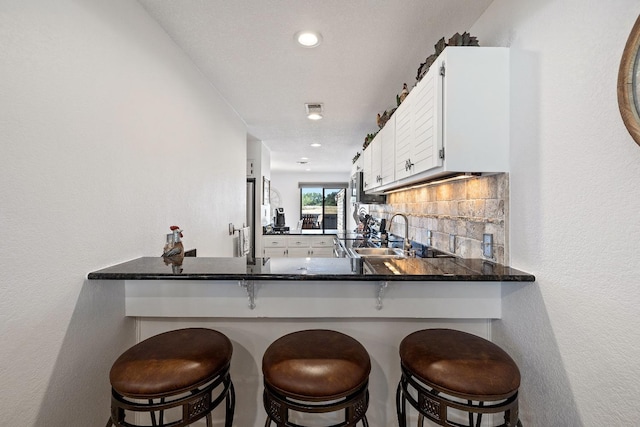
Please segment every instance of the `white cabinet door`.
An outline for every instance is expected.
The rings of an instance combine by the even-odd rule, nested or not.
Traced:
[[[324,235],[320,236],[311,236],[311,245],[313,248],[332,247],[333,247],[335,243],[334,244],[335,237],[332,235]]]
[[[309,248],[311,245],[311,236],[295,235],[291,235],[293,236],[288,236],[287,242],[288,248]]]
[[[356,161],[352,163],[351,176],[355,175],[357,173],[362,171],[363,157],[361,152],[360,155]]]
[[[289,248],[288,249],[288,257],[293,258],[302,258],[309,257],[312,250],[308,247],[291,247]]]
[[[285,248],[268,247],[264,247],[263,249],[263,253],[264,257],[269,258],[275,258],[286,257],[287,255],[287,249]]]
[[[372,166],[371,168],[372,158],[372,141],[363,152],[362,156],[363,158],[362,166],[363,168],[363,188],[365,191],[371,189],[373,185]]]
[[[395,140],[396,138],[395,113],[381,130],[381,145],[380,154],[381,174],[380,185],[385,185],[395,181]]]
[[[395,179],[405,178],[441,165],[442,161],[439,156],[439,151],[442,147],[441,110],[442,82],[438,67],[434,63],[420,82],[416,85],[396,112],[396,129],[395,154],[396,158]]]
[[[412,124],[413,114],[411,108],[412,95],[411,92],[399,107],[394,114],[395,120],[395,178],[396,180],[405,178],[409,176],[411,172],[408,166],[412,152],[413,136],[413,129]]]
[[[510,116],[510,55],[509,48],[447,47],[437,62],[445,67],[445,75],[443,79],[443,122],[444,160],[442,168],[435,169],[445,172],[509,172]]]
[[[381,160],[382,140],[383,128],[376,136],[371,143],[369,147],[371,151],[371,179],[371,183],[367,189],[374,189],[380,186],[382,181],[381,172]]]
[[[286,248],[287,246],[287,236],[263,236],[263,247],[280,248]]]
[[[316,258],[331,258],[335,257],[333,247],[312,247],[310,256]]]
[[[442,98],[442,79],[439,68],[432,66],[423,78],[413,90],[412,111],[413,115],[412,120],[413,141],[410,162],[412,175],[423,172],[442,165],[442,158],[438,155],[443,144],[442,135],[442,103],[438,101]]]
[[[268,235],[263,237],[263,256],[272,258],[279,257],[287,257],[287,236],[280,236]]]
[[[310,256],[311,236],[293,235],[295,236],[289,236],[287,241],[288,247],[288,257],[292,258],[301,257],[306,257]]]
[[[331,258],[335,257],[334,249],[335,245],[335,236],[331,235],[323,235],[321,236],[313,236],[311,240],[311,256],[317,258],[323,257],[326,258]]]

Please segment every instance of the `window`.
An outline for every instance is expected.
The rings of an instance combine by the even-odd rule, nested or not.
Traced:
[[[303,230],[317,230],[323,233],[329,233],[339,231],[345,230],[346,184],[307,184],[299,183],[301,204],[300,215]]]

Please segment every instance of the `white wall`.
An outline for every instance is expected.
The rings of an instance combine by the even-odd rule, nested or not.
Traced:
[[[640,351],[639,284],[640,236],[640,149],[627,133],[618,111],[616,89],[618,67],[625,42],[640,9],[638,0],[620,0],[613,2],[574,0],[496,0],[470,31],[485,46],[510,46],[518,58],[512,97],[511,198],[511,265],[536,275],[537,283],[504,288],[504,318],[493,326],[494,339],[506,347],[517,360],[523,373],[521,418],[525,426],[591,426],[636,425],[640,419],[639,405]]]
[[[87,272],[140,256],[159,256],[170,225],[183,226],[186,246],[205,256],[231,255],[233,246],[226,223],[241,223],[246,213],[244,196],[246,143],[245,126],[198,71],[134,0],[99,1],[95,0],[23,1],[4,0],[0,5],[0,137],[2,166],[0,170],[0,226],[4,250],[0,262],[0,417],[3,425],[38,426],[104,426],[109,412],[108,370],[118,354],[135,341],[135,325],[124,317],[123,288],[117,283],[85,280]]]
[[[286,225],[290,227],[292,231],[296,227],[297,223],[300,219],[300,191],[298,186],[299,182],[332,182],[330,183],[343,182],[348,183],[350,179],[350,172],[340,173],[324,173],[302,172],[293,172],[271,171],[271,186],[279,191],[285,212]],[[350,204],[347,200],[347,217],[351,212]],[[274,205],[271,208],[271,215],[273,216]]]

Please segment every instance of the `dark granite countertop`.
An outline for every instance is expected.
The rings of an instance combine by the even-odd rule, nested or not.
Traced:
[[[89,273],[87,279],[96,280],[275,280],[354,281],[479,281],[532,282],[536,280],[533,275],[503,265],[490,263],[480,259],[442,258],[407,258],[403,259],[379,258],[260,258],[253,259],[241,258],[224,258],[186,257],[179,266],[165,263],[162,257],[143,257]]]
[[[308,231],[298,231],[276,232],[265,232],[263,231],[262,235],[265,236],[324,236],[335,237],[342,233],[332,233],[330,232],[324,233],[320,230],[315,232],[307,230]]]

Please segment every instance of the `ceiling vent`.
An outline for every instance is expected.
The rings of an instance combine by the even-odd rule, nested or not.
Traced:
[[[317,120],[322,119],[323,115],[323,104],[321,103],[306,103],[305,105],[307,116],[309,119],[313,120]]]

